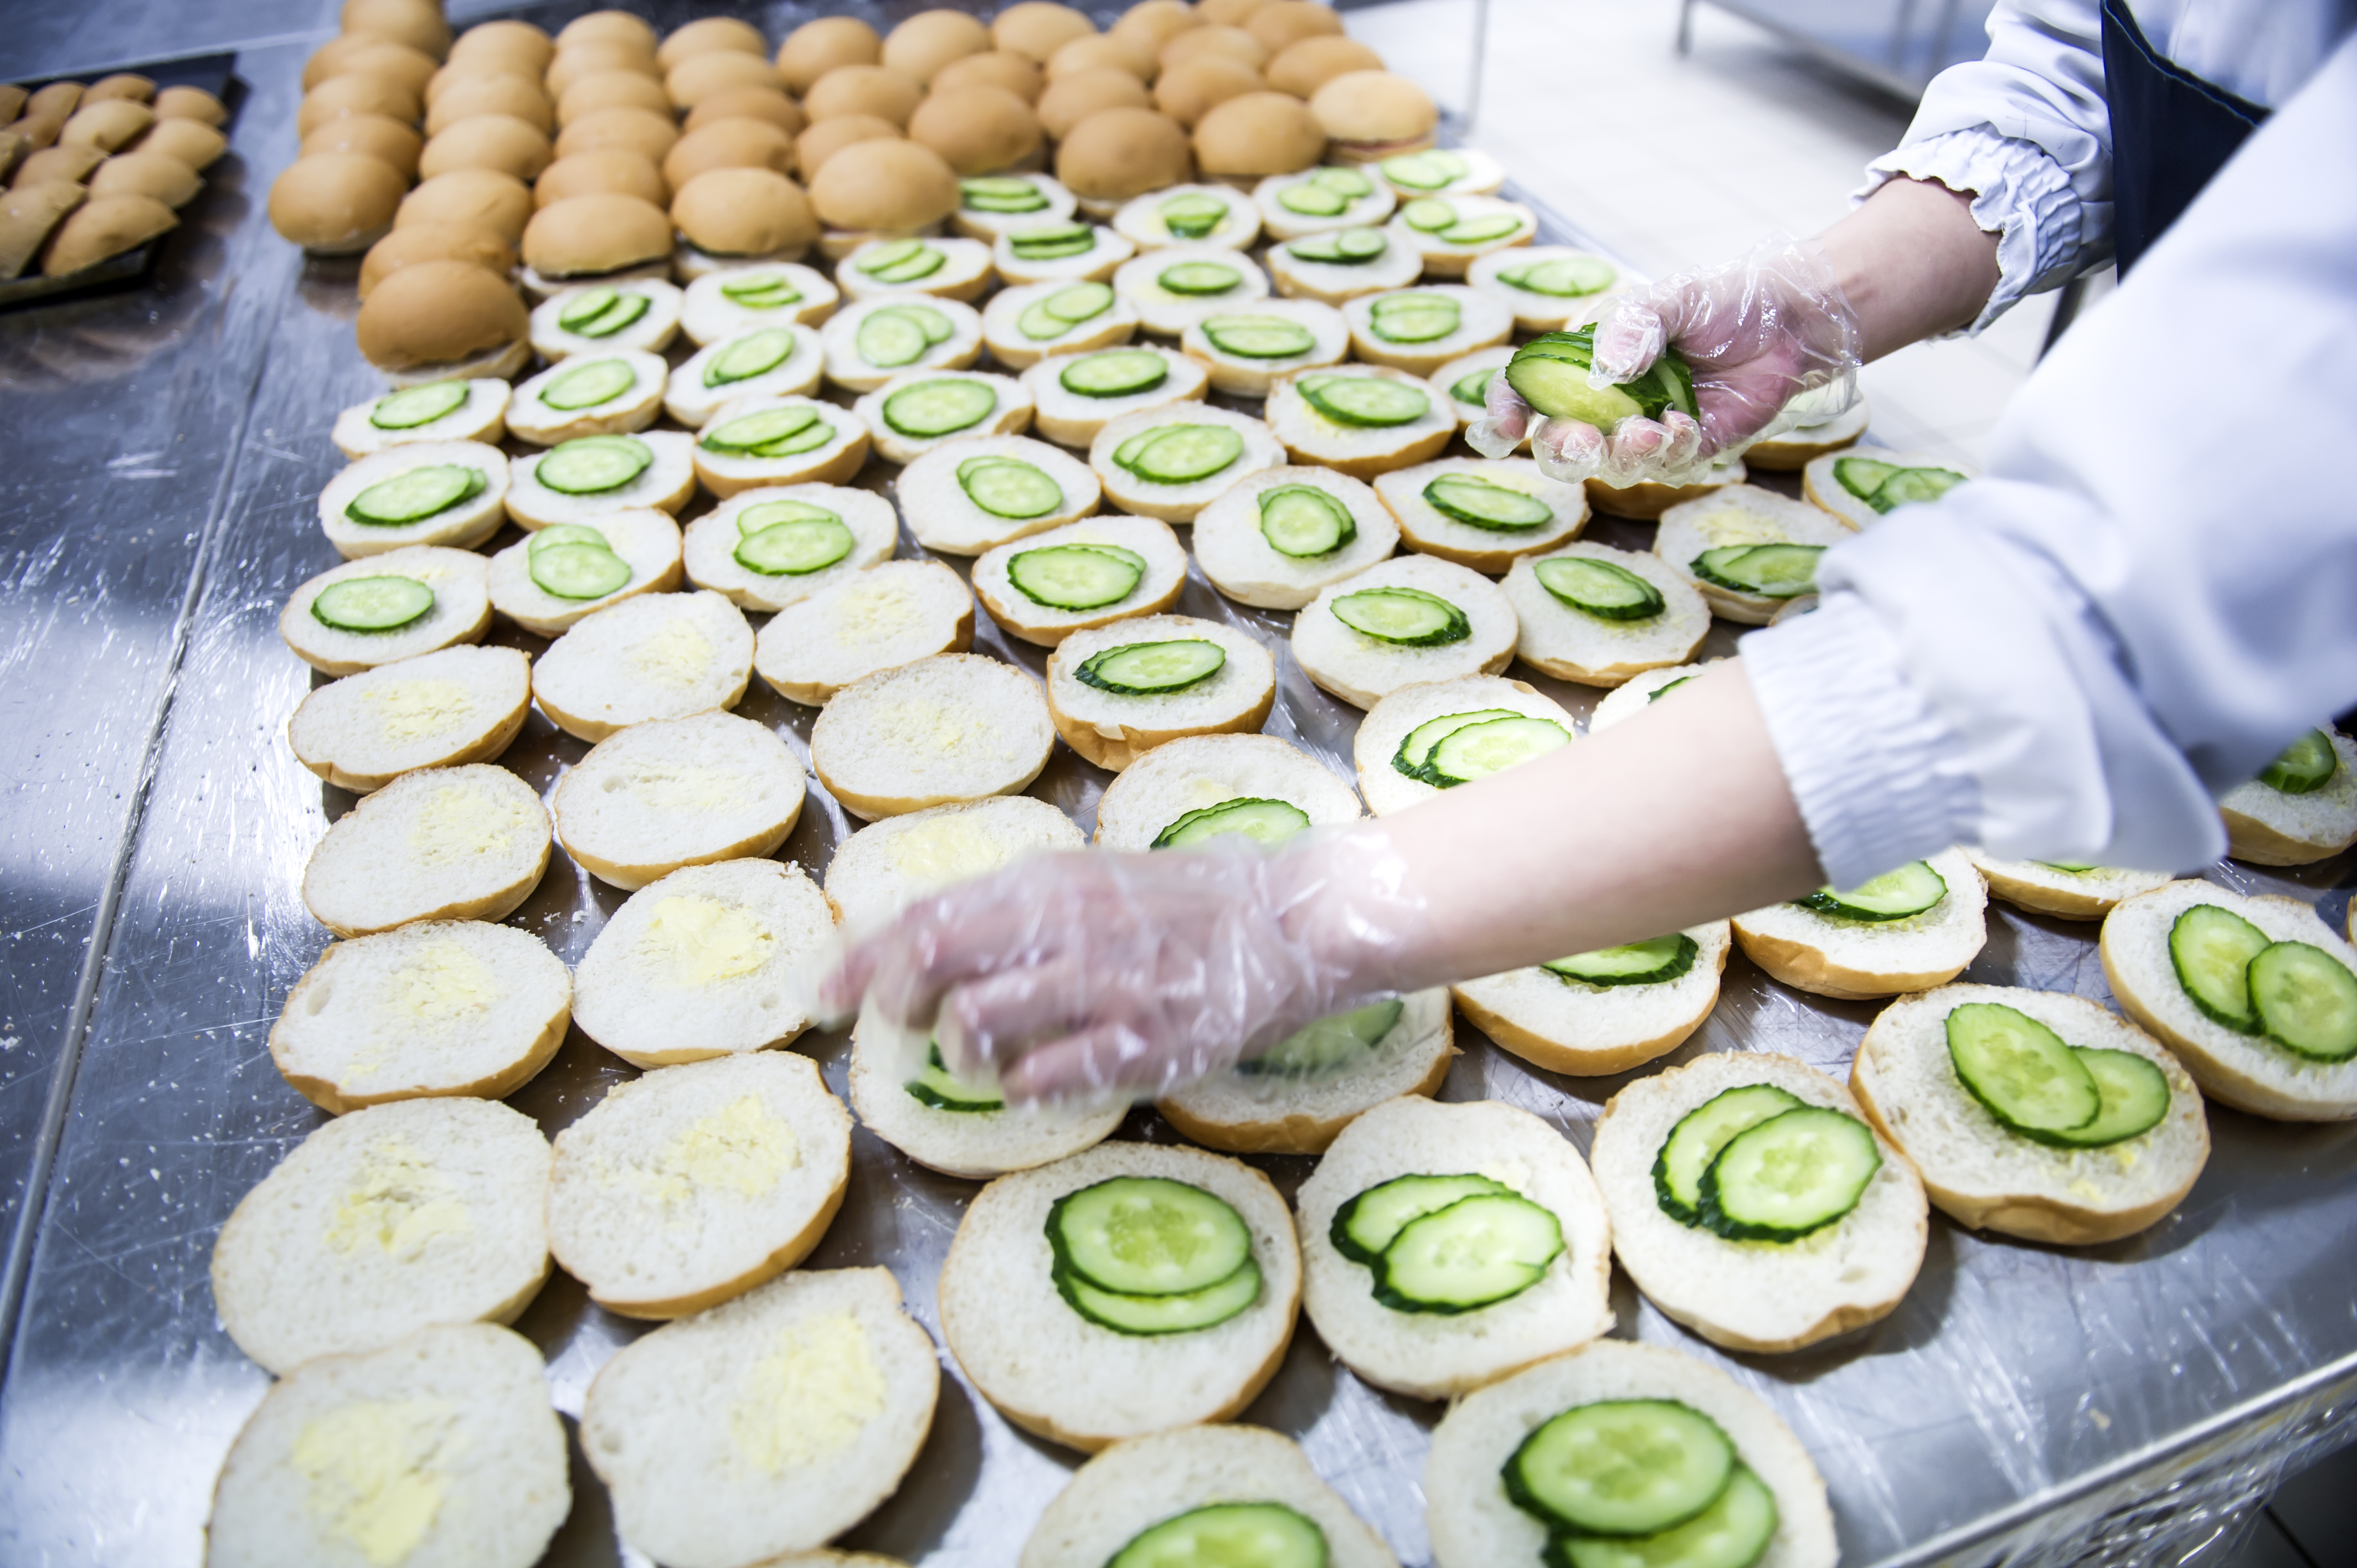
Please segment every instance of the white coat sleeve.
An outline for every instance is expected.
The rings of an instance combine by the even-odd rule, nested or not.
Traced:
[[[2223,852],[2214,798],[2255,775],[2300,732],[2357,704],[2357,513],[2340,457],[2357,447],[2357,38],[2352,38],[2244,146],[2111,298],[2078,323],[2034,373],[1992,436],[1990,476],[1833,547],[1820,562],[1821,612],[1745,639],[1746,666],[1827,875],[1844,886],[1954,843],[1977,843],[2002,856],[2183,871]]]

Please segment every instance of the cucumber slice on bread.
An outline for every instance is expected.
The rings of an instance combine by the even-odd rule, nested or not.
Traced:
[[[1189,847],[1214,837],[1234,835],[1264,843],[1280,843],[1311,825],[1307,812],[1285,800],[1244,797],[1189,811],[1171,822],[1149,845],[1155,849]]]
[[[1291,1036],[1259,1057],[1238,1063],[1235,1070],[1249,1076],[1268,1075],[1305,1078],[1347,1071],[1363,1062],[1367,1053],[1382,1042],[1398,1024],[1405,1009],[1403,1001],[1394,999],[1321,1019]]]
[[[1854,889],[1845,891],[1825,887],[1795,901],[1800,907],[1840,918],[1878,923],[1906,918],[1932,910],[1948,893],[1945,880],[1925,862],[1917,861],[1878,876]]]
[[[1471,1194],[1440,1209],[1416,1217],[1404,1224],[1372,1265],[1375,1299],[1397,1311],[1449,1315],[1471,1312],[1513,1297],[1535,1284],[1565,1248],[1560,1225],[1552,1212],[1515,1194]]]
[[[1077,358],[1058,374],[1059,385],[1076,395],[1099,398],[1125,397],[1151,391],[1168,379],[1169,365],[1157,354],[1137,349],[1115,349]]]
[[[2217,905],[2201,904],[2184,910],[2172,924],[2169,940],[2169,953],[2181,988],[2205,1017],[2240,1034],[2257,1034],[2260,1026],[2251,1000],[2248,966],[2270,943],[2266,935],[2249,921]]]
[[[2005,1127],[2040,1141],[2061,1141],[2058,1136],[2093,1124],[2103,1101],[2093,1077],[2057,1034],[2042,1024],[2007,1005],[1977,1003],[1958,1006],[1948,1015],[1946,1028],[1950,1056],[1959,1080]]]
[[[1217,643],[1201,639],[1177,640],[1128,644],[1103,650],[1083,661],[1074,671],[1074,679],[1099,690],[1124,695],[1150,695],[1183,691],[1214,675],[1225,664],[1225,651]]]
[[[1200,1291],[1172,1295],[1143,1296],[1106,1291],[1060,1267],[1055,1273],[1055,1283],[1068,1305],[1087,1321],[1119,1333],[1141,1337],[1191,1332],[1214,1326],[1245,1311],[1259,1299],[1264,1283],[1257,1265],[1249,1260],[1228,1278]]]
[[[1757,1083],[1729,1089],[1689,1112],[1677,1122],[1654,1160],[1652,1176],[1658,1203],[1663,1211],[1688,1226],[1699,1224],[1701,1176],[1734,1136],[1803,1103],[1796,1096],[1773,1084]]]
[[[799,575],[819,571],[845,558],[857,544],[851,529],[832,515],[783,520],[742,534],[732,554],[737,564],[767,575]]]
[[[1576,954],[1540,966],[1562,978],[1598,986],[1660,984],[1676,979],[1690,972],[1700,950],[1694,939],[1680,932],[1669,936]]]
[[[1124,441],[1112,455],[1113,463],[1151,484],[1189,485],[1221,472],[1243,456],[1245,445],[1240,433],[1222,425],[1181,424],[1156,427]]]
[[[382,526],[406,525],[426,520],[479,493],[489,483],[480,469],[466,465],[447,464],[418,467],[364,489],[346,506],[345,516],[356,523]]]
[[[885,423],[897,432],[914,438],[927,439],[949,435],[979,424],[996,409],[997,394],[988,382],[975,380],[944,379],[920,382],[901,388],[885,398],[880,409]]]
[[[2274,943],[2252,960],[2247,974],[2255,1015],[2268,1037],[2298,1057],[2324,1062],[2342,1062],[2357,1056],[2357,974],[2324,950],[2310,943],[2290,941]]]
[[[1329,1235],[1338,1251],[1353,1262],[1372,1265],[1411,1221],[1476,1196],[1512,1196],[1511,1188],[1488,1176],[1472,1174],[1403,1176],[1357,1194],[1335,1210]]]
[[[600,539],[597,543],[565,542],[550,547],[531,549],[528,553],[528,573],[533,584],[554,597],[576,600],[597,599],[626,586],[632,577],[631,567]]]
[[[1695,575],[1705,581],[1733,591],[1772,599],[1789,599],[1813,591],[1816,564],[1826,547],[1781,542],[1762,544],[1725,546],[1705,551],[1689,564]]]
[[[1395,586],[1361,590],[1339,596],[1332,603],[1334,617],[1355,631],[1384,642],[1411,647],[1438,646],[1463,640],[1470,636],[1470,624],[1463,610],[1438,596],[1412,587]]]
[[[1731,1137],[1704,1172],[1698,1187],[1701,1225],[1731,1240],[1793,1241],[1836,1221],[1854,1208],[1882,1162],[1874,1136],[1863,1122],[1843,1112],[1802,1105],[1775,1114]]]
[[[382,398],[371,406],[370,423],[382,430],[405,430],[429,424],[450,413],[466,403],[469,395],[468,384],[463,381],[444,381],[404,389]]]
[[[955,471],[959,484],[974,504],[995,516],[1018,521],[1046,516],[1061,510],[1066,502],[1060,486],[1035,465],[998,455],[964,459]]]
[[[1048,1230],[1058,1259],[1067,1271],[1101,1289],[1131,1295],[1165,1296],[1192,1294],[1222,1282],[1250,1262],[1251,1232],[1232,1206],[1198,1186],[1162,1177],[1121,1176],[1081,1188],[1059,1197],[1049,1212]]]
[[[564,442],[538,460],[533,471],[539,484],[565,495],[600,494],[628,486],[653,463],[653,451],[645,443],[629,435],[592,435]]]
[[[414,623],[434,607],[434,590],[416,579],[396,575],[343,578],[328,585],[312,600],[311,615],[322,624],[341,630],[369,633],[393,630]]]
[[[1523,491],[1469,474],[1448,472],[1429,482],[1422,491],[1424,499],[1442,515],[1472,527],[1496,532],[1514,532],[1544,526],[1553,521],[1555,513],[1545,503]]]
[[[906,1092],[918,1102],[933,1109],[963,1113],[986,1113],[1005,1110],[1004,1100],[975,1090],[948,1071],[937,1043],[929,1043],[925,1065],[903,1086]]]
[[[1222,316],[1207,318],[1201,325],[1206,340],[1217,350],[1242,359],[1273,360],[1291,358],[1311,352],[1317,346],[1317,338],[1303,325],[1282,317],[1260,316]]]
[[[1148,1528],[1123,1547],[1108,1563],[1105,1568],[1169,1568],[1180,1564],[1232,1564],[1239,1568],[1325,1568],[1329,1560],[1326,1533],[1313,1521],[1288,1506],[1273,1502],[1224,1502],[1194,1509]]]
[[[1470,782],[1531,760],[1570,743],[1572,735],[1552,720],[1516,714],[1460,726],[1441,738],[1433,747],[1424,773],[1427,780],[1443,789]]]
[[[1146,564],[1131,553],[1104,546],[1057,545],[1018,553],[1007,563],[1007,580],[1031,601],[1055,609],[1085,610],[1117,603],[1135,590],[1144,573]]]
[[[636,372],[628,362],[617,360],[603,360],[568,368],[541,389],[538,400],[547,407],[568,412],[594,407],[608,402],[630,390],[636,384]]]
[[[1665,599],[1656,585],[1621,566],[1589,556],[1573,555],[1541,560],[1533,568],[1539,584],[1556,600],[1599,619],[1620,622],[1651,619],[1665,609]]]
[[[1635,1539],[1568,1535],[1556,1537],[1548,1560],[1566,1568],[1748,1568],[1763,1559],[1779,1526],[1779,1515],[1773,1493],[1749,1468],[1738,1464],[1717,1498],[1697,1517],[1668,1530]]]
[[[1305,401],[1321,414],[1337,423],[1354,427],[1384,428],[1412,424],[1425,417],[1430,409],[1430,395],[1420,388],[1376,376],[1354,375],[1325,375],[1303,378],[1296,383]]]
[[[1513,1452],[1502,1471],[1507,1497],[1555,1531],[1620,1538],[1647,1536],[1683,1524],[1707,1510],[1727,1487],[1739,1463],[1734,1444],[1716,1421],[1683,1402],[1657,1398],[1598,1401],[1564,1411],[1536,1428]]]
[[[1261,491],[1258,501],[1261,532],[1271,547],[1282,554],[1297,559],[1309,559],[1331,553],[1356,540],[1359,532],[1348,509],[1329,492],[1309,485],[1287,485]]]
[[[2312,793],[2328,783],[2338,770],[2338,755],[2329,737],[2320,730],[2311,729],[2297,739],[2259,775],[2259,782],[2286,794],[2298,795]]]

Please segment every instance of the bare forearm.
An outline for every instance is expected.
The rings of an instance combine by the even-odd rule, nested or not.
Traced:
[[[1863,358],[1869,361],[1925,338],[1962,328],[1975,319],[1999,281],[1996,234],[1981,231],[1969,214],[1970,198],[1932,182],[1897,178],[1818,237],[1864,332]]]

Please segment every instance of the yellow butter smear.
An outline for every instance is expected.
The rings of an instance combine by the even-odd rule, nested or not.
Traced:
[[[877,715],[888,734],[884,738],[889,743],[910,748],[963,755],[970,742],[978,742],[976,750],[985,749],[992,737],[988,727],[981,715],[961,716],[932,702],[908,700],[883,704]]]
[[[333,1214],[327,1239],[337,1251],[349,1252],[369,1245],[402,1262],[414,1259],[436,1236],[471,1236],[471,1222],[454,1180],[403,1139],[393,1137],[380,1140],[369,1147],[360,1170]]]
[[[348,1541],[378,1568],[389,1568],[407,1557],[431,1530],[444,1496],[445,1478],[463,1455],[465,1445],[452,1404],[438,1399],[420,1398],[398,1401],[359,1401],[340,1407],[307,1424],[295,1443],[291,1460],[307,1483],[308,1509],[333,1534]]]
[[[688,1199],[698,1187],[731,1190],[748,1197],[759,1197],[773,1189],[783,1174],[799,1165],[799,1145],[789,1124],[754,1094],[746,1094],[721,1111],[699,1120],[674,1139],[653,1165],[630,1167],[624,1175],[630,1185],[651,1198],[669,1206]]]
[[[757,793],[737,769],[688,764],[648,764],[640,766],[617,783],[648,810],[671,812],[691,812],[729,808],[741,803],[748,794]]]
[[[701,895],[675,895],[658,900],[640,945],[640,954],[673,983],[683,986],[704,986],[753,973],[768,963],[776,944],[771,933],[741,907]]]
[[[409,849],[414,859],[422,866],[435,867],[477,857],[507,854],[532,824],[535,808],[523,800],[460,784],[438,787],[417,810],[409,835]]]
[[[880,640],[909,627],[917,618],[919,605],[917,596],[903,586],[860,587],[845,593],[837,601],[835,614],[838,639],[847,641]]]
[[[746,1389],[730,1411],[730,1432],[738,1451],[752,1466],[770,1474],[812,1464],[849,1445],[867,1424],[883,1412],[885,1386],[864,1327],[852,1314],[837,1313],[787,1326],[779,1332],[774,1349],[754,1367]]]
[[[413,680],[387,683],[369,689],[364,695],[384,737],[396,742],[414,741],[466,723],[476,712],[475,697],[463,683],[445,680]]]
[[[442,940],[425,947],[393,973],[390,982],[395,1008],[424,1025],[446,1025],[476,1015],[490,1008],[500,999],[496,980],[490,967],[455,940]]]
[[[705,676],[714,654],[709,641],[693,623],[681,619],[673,619],[631,650],[629,657],[633,667],[644,677],[665,684],[683,686],[695,683]]]
[[[923,823],[890,837],[888,851],[895,869],[911,881],[929,886],[947,885],[983,875],[1007,864],[1006,845],[961,818],[953,817]]]
[[[1741,543],[1765,543],[1788,542],[1783,531],[1763,518],[1738,507],[1727,507],[1705,513],[1695,521],[1695,525],[1715,548]]]

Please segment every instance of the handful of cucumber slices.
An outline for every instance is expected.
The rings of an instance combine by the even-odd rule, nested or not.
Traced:
[[[1196,1331],[1213,1326],[1247,1310],[1259,1297],[1262,1282],[1249,1228],[1232,1206],[1202,1187],[1162,1177],[1123,1176],[1103,1181],[1065,1195],[1052,1205],[1046,1224],[1055,1285],[1066,1303],[1088,1321],[1118,1333],[1142,1337]]]
[[[1537,413],[1546,417],[1574,419],[1609,431],[1623,418],[1637,416],[1659,420],[1667,410],[1697,415],[1690,365],[1674,351],[1666,352],[1639,378],[1622,384],[1592,389],[1587,382],[1595,347],[1593,323],[1572,331],[1546,333],[1518,348],[1504,371],[1510,386]]]
[[[1862,1122],[1842,1112],[1811,1105],[1772,1083],[1754,1083],[1726,1090],[1680,1118],[1657,1155],[1652,1173],[1658,1205],[1665,1214],[1690,1228],[1706,1229],[1729,1240],[1792,1242],[1835,1222],[1854,1209],[1882,1163],[1876,1138]]]
[[[1335,1211],[1329,1237],[1341,1255],[1370,1269],[1375,1300],[1398,1312],[1453,1315],[1475,1311],[1516,1296],[1538,1283],[1566,1249],[1557,1216],[1491,1177],[1471,1174],[1400,1176],[1358,1194]]]
[[[1708,1416],[1678,1401],[1623,1398],[1576,1406],[1542,1423],[1518,1446],[1502,1469],[1508,1498],[1550,1530],[1544,1561],[1560,1568],[1747,1568],[1764,1556],[1777,1531],[1779,1514],[1773,1492],[1742,1461],[1724,1430]]]

